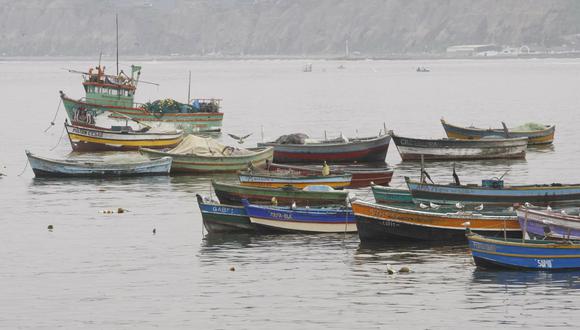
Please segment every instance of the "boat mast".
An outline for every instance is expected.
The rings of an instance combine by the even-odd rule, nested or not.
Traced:
[[[119,42],[118,23],[118,14],[116,14],[116,70],[117,78],[119,75]]]
[[[191,100],[190,98],[191,86],[191,70],[189,70],[189,74],[188,89],[187,104],[190,104],[190,100]]]

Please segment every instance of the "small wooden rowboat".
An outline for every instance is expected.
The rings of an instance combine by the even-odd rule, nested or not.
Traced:
[[[352,178],[348,188],[359,188],[371,186],[373,184],[384,185],[388,185],[392,178],[394,170],[384,163],[382,165],[373,167],[374,166],[350,165],[330,165],[330,174],[337,174],[344,173],[351,174]],[[303,165],[299,166],[273,163],[269,163],[267,167],[268,171],[277,171],[298,173],[306,175],[317,175],[322,173],[322,166],[313,166]]]
[[[251,205],[247,200],[243,200],[244,206],[252,224],[255,225],[258,231],[300,233],[355,233],[357,230],[354,216],[350,208],[299,208],[272,206]]]
[[[525,158],[528,138],[513,138],[505,139],[501,138],[495,139],[467,140],[445,139],[421,139],[401,137],[391,132],[390,133],[403,161],[420,161],[422,156],[426,160],[470,160],[493,159]]]
[[[197,201],[201,212],[203,224],[206,229],[209,233],[238,232],[254,232],[254,227],[250,222],[250,220],[243,206],[236,206],[216,203],[204,200],[202,196],[196,194]]]
[[[27,150],[26,153],[32,169],[36,177],[109,177],[132,176],[163,175],[168,175],[171,167],[171,158],[167,157],[150,160],[115,162],[107,162],[100,160],[82,160],[68,159],[58,160],[41,157],[34,155]]]
[[[405,177],[406,182],[413,198],[414,202],[431,202],[439,204],[454,204],[458,202],[467,203],[480,203],[492,205],[501,205],[510,206],[517,203],[522,204],[527,202],[536,205],[547,205],[556,203],[565,204],[577,201],[580,201],[580,184],[557,184],[559,183],[548,184],[508,186],[504,186],[503,180],[496,179],[482,180],[482,186],[470,184],[466,185],[422,183],[418,181],[413,181]]]
[[[385,186],[377,185],[373,185],[371,188],[376,202],[382,204],[412,204],[413,200],[410,191],[407,189],[397,188]]]
[[[141,153],[150,157],[157,157],[168,156],[173,158],[172,173],[222,173],[235,172],[254,167],[259,168],[265,167],[267,161],[271,161],[273,157],[273,149],[269,147],[267,148],[260,148],[240,149],[222,145],[210,138],[204,138],[192,135],[188,135],[179,145],[172,149],[167,151],[160,151],[144,148],[140,149]]]
[[[290,205],[294,202],[298,205],[330,205],[328,204],[340,205],[344,204],[349,193],[345,191],[336,191],[327,186],[310,186],[303,189],[293,188],[295,187],[273,188],[249,187],[236,184],[219,183],[212,180],[212,184],[217,197],[223,203],[241,205],[243,199],[247,199],[252,203],[265,203],[270,204],[274,197],[279,205]]]
[[[302,189],[307,186],[316,185],[325,185],[337,189],[345,188],[349,185],[352,177],[350,174],[339,174],[323,176],[324,175],[304,175],[289,173],[263,172],[245,171],[238,174],[241,185],[246,186],[258,187],[279,188],[286,186],[291,186]]]
[[[378,162],[384,162],[388,148],[389,143],[391,138],[387,135],[374,136],[376,137],[339,139],[319,141],[315,143],[291,144],[285,144],[274,142],[262,143],[258,143],[258,146],[265,147],[270,146],[274,148],[274,161],[280,163],[315,163],[319,164],[325,161],[329,163]]]
[[[66,128],[70,142],[74,151],[111,151],[136,150],[142,147],[153,148],[170,148],[179,144],[183,138],[183,131],[158,131],[154,129],[139,131],[135,131],[128,127],[113,127],[110,129],[95,127],[83,126],[65,123]]]
[[[578,208],[556,210],[522,207],[516,210],[520,225],[523,231],[533,238],[546,239],[565,239],[580,240],[580,217]]]
[[[354,212],[361,241],[381,241],[385,242],[401,240],[442,241],[465,241],[465,223],[469,222],[473,231],[490,236],[500,236],[521,237],[521,230],[515,215],[506,213],[484,214],[469,212],[459,212],[449,213],[419,210],[412,208],[406,208],[382,205],[361,201],[354,201],[352,207]]]
[[[549,271],[556,270],[571,270],[580,269],[580,241],[574,241],[526,240],[516,239],[506,239],[485,237],[472,233],[468,233],[467,237],[470,249],[476,265],[478,267],[486,269],[512,269],[535,270]]]
[[[553,142],[555,133],[555,125],[539,125],[529,124],[514,128],[508,128],[486,129],[471,127],[464,127],[452,125],[441,119],[441,122],[446,133],[449,138],[461,139],[476,140],[486,137],[508,137],[513,138],[524,137],[528,138],[528,145],[533,145],[550,144]]]

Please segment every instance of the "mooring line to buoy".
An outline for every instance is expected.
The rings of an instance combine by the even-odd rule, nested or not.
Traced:
[[[63,126],[63,128],[61,132],[61,134],[58,141],[56,145],[49,150],[52,151],[60,144],[60,143],[64,134],[64,132],[66,128],[66,126]]]
[[[16,175],[19,177],[22,175],[23,175],[27,168],[29,163],[29,159],[27,157],[27,160],[25,166],[20,174]]]
[[[55,114],[52,121],[51,121],[49,126],[43,131],[46,132],[47,132],[51,127],[55,125],[55,121],[58,115],[62,102],[62,98],[60,98],[59,104],[58,106]]]

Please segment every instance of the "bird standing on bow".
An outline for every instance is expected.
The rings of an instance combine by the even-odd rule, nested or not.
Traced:
[[[238,144],[243,144],[247,138],[251,136],[254,133],[252,133],[242,136],[241,137],[233,134],[227,133],[229,136],[238,142]]]

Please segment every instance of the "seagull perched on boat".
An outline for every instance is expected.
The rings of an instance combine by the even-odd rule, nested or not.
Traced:
[[[533,206],[531,203],[525,202],[524,205],[526,208],[534,207]]]
[[[294,201],[291,206],[292,211],[293,210],[297,208],[297,205],[295,201]]]
[[[419,204],[420,208],[425,209],[429,208],[429,206],[425,204],[421,203]]]
[[[550,205],[547,205],[546,211],[547,210],[548,211],[552,211],[552,207],[551,209]]]
[[[466,206],[461,202],[457,202],[455,205],[456,208],[458,209],[462,209]]]
[[[432,202],[430,202],[429,207],[433,209],[439,209],[440,205],[436,204]]]
[[[568,215],[565,209],[562,209],[561,212],[562,215]]]
[[[475,207],[474,209],[478,211],[480,211],[484,209],[484,205],[483,204],[479,204],[481,205]]]
[[[227,133],[229,136],[238,142],[238,144],[243,144],[247,138],[251,136],[254,133],[252,133],[242,136],[241,137],[233,134]]]

